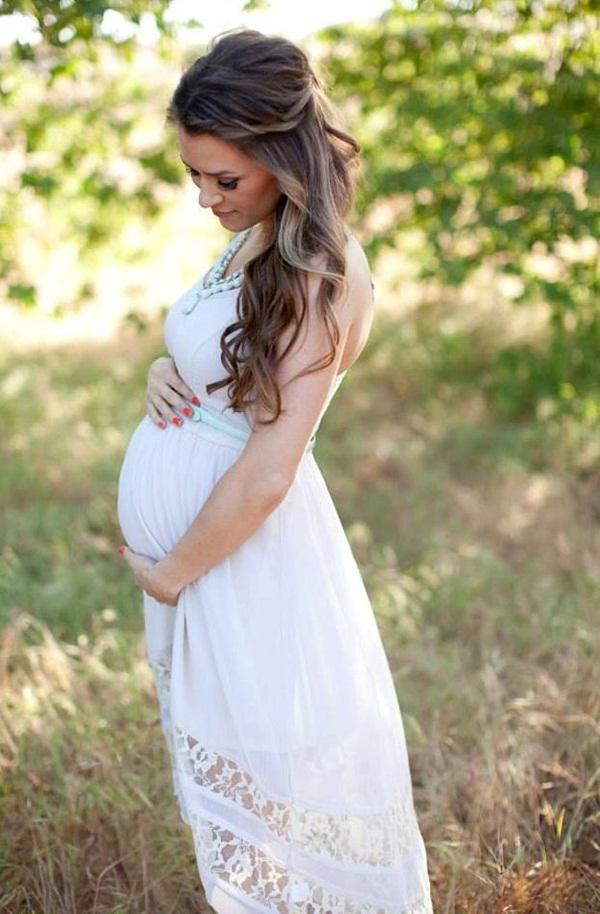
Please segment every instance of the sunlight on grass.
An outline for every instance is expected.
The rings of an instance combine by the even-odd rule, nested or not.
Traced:
[[[50,914],[96,911],[166,910],[165,905],[179,902],[181,909],[202,911],[202,895],[193,876],[195,865],[192,843],[177,817],[151,677],[139,637],[123,637],[116,612],[108,608],[94,618],[90,629],[74,641],[58,642],[45,624],[22,612],[4,629],[0,650],[3,700],[0,740],[5,816],[1,853],[5,868],[1,897],[3,911],[34,910]]]
[[[321,426],[315,449],[371,596],[402,709],[413,776],[416,808],[429,853],[432,887],[448,911],[482,914],[544,910],[558,914],[591,914],[600,909],[598,799],[600,688],[598,665],[599,432],[567,418],[510,422],[494,412],[479,383],[492,353],[492,340],[471,317],[471,328],[442,339],[429,306],[409,319],[391,305],[381,310],[365,353],[349,374]],[[63,914],[207,910],[197,880],[192,843],[178,818],[152,681],[144,655],[140,592],[114,553],[121,539],[116,517],[116,477],[130,434],[143,414],[147,365],[164,350],[160,310],[140,329],[122,317],[114,337],[14,346],[0,361],[0,411],[5,430],[0,495],[2,512],[0,672],[4,699],[0,721],[4,825],[0,848],[5,873],[0,897],[2,910]]]

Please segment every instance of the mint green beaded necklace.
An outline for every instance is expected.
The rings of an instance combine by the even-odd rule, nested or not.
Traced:
[[[235,288],[239,288],[242,284],[244,275],[244,267],[224,278],[224,274],[232,259],[246,241],[251,232],[252,226],[242,232],[233,239],[207,275],[200,289],[192,293],[195,297],[191,303],[182,308],[183,314],[190,314],[195,308],[201,299],[205,299],[219,292]]]

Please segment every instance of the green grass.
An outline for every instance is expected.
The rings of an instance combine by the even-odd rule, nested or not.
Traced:
[[[349,372],[321,425],[315,450],[367,584],[398,691],[407,736],[418,814],[427,847],[437,913],[591,914],[600,909],[600,689],[598,625],[600,520],[599,430],[565,418],[508,420],[491,409],[480,384],[493,344],[476,338],[439,339],[434,328],[380,318],[362,359]],[[120,463],[131,431],[143,415],[146,367],[163,349],[158,323],[142,338],[125,329],[118,342],[1,356],[0,413],[4,434],[0,499],[2,531],[0,590],[0,669],[4,697],[0,725],[2,827],[0,835],[0,911],[57,914],[204,911],[190,836],[178,817],[155,696],[143,649],[140,593],[115,551],[121,540],[116,517],[116,487]]]

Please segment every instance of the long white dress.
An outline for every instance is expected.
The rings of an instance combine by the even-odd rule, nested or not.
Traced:
[[[171,753],[174,791],[184,821],[192,828],[199,872],[208,903],[220,914],[432,914],[425,848],[415,813],[402,718],[391,674],[368,595],[335,507],[312,450],[306,451],[288,494],[248,540],[208,572],[182,590],[176,607],[165,606],[142,591],[147,655],[154,672],[164,732]],[[173,303],[164,322],[165,342],[178,370],[211,415],[227,424],[227,432],[204,421],[189,421],[160,430],[146,414],[132,434],[120,472],[117,511],[124,540],[132,550],[160,560],[187,531],[219,478],[239,457],[251,428],[244,415],[227,410],[226,386],[209,396],[204,385],[224,376],[219,340],[225,326],[236,320],[237,288],[215,293],[186,315],[184,310],[202,283],[202,278]],[[337,390],[345,371],[336,378],[321,414]]]

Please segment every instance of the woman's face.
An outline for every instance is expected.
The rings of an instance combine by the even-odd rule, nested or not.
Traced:
[[[178,126],[178,136],[182,160],[186,165],[194,183],[200,189],[199,204],[212,210],[226,228],[237,233],[257,223],[268,221],[281,195],[277,182],[272,173],[249,157],[233,144],[207,133],[192,136]]]

